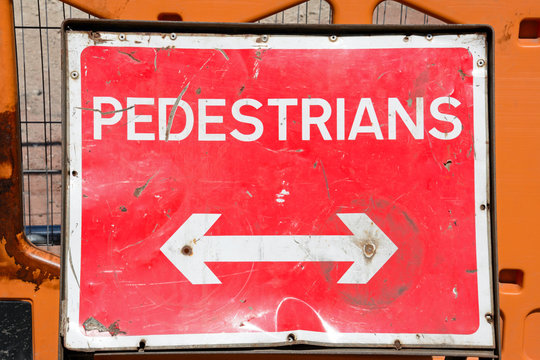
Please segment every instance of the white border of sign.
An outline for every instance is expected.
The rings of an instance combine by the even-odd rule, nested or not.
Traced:
[[[146,344],[145,349],[160,349],[218,347],[257,347],[289,344],[287,337],[292,332],[262,332],[133,336],[85,336],[84,331],[79,324],[79,287],[81,256],[81,182],[83,170],[81,164],[81,78],[72,79],[69,74],[75,70],[80,74],[86,70],[81,68],[80,59],[82,51],[89,46],[148,47],[161,48],[176,44],[180,48],[211,49],[269,49],[370,49],[393,48],[465,48],[473,55],[473,83],[474,121],[476,233],[477,273],[479,301],[479,328],[475,333],[467,335],[429,334],[352,333],[316,332],[299,330],[294,332],[298,342],[334,346],[392,346],[397,339],[405,347],[435,347],[439,346],[489,348],[495,347],[494,325],[485,318],[485,314],[493,314],[493,290],[491,280],[491,256],[489,211],[481,211],[480,206],[489,202],[489,153],[487,84],[488,76],[486,36],[482,34],[448,35],[435,35],[429,40],[423,36],[408,36],[408,41],[404,41],[404,35],[363,35],[338,37],[335,42],[322,35],[269,35],[265,43],[257,42],[259,35],[236,35],[178,34],[174,40],[161,34],[124,34],[125,40],[119,41],[119,33],[100,32],[102,42],[96,44],[86,31],[66,31],[66,114],[67,118],[66,145],[66,205],[69,213],[65,215],[64,234],[69,235],[64,239],[65,279],[65,302],[62,308],[62,332],[65,338],[65,347],[75,350],[89,351],[98,350],[133,350],[138,348],[140,341],[144,338]],[[478,66],[478,60],[484,60],[484,66]]]

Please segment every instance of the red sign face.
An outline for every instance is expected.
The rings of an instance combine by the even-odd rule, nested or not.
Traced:
[[[151,339],[157,347],[170,335],[203,335],[169,342],[173,346],[215,344],[278,343],[293,339],[324,343],[391,343],[400,337],[406,343],[418,334],[430,337],[449,335],[469,339],[483,328],[483,303],[481,291],[479,268],[487,264],[487,235],[479,240],[479,198],[486,198],[486,178],[478,178],[478,159],[482,157],[475,145],[477,128],[485,129],[485,113],[478,119],[475,85],[476,54],[454,42],[448,46],[308,48],[281,46],[219,46],[219,37],[198,43],[186,37],[189,46],[159,47],[132,42],[86,46],[77,57],[80,62],[80,167],[74,181],[80,181],[80,193],[72,192],[69,201],[80,204],[80,233],[80,291],[76,300],[78,323],[72,326],[86,338]],[[479,254],[480,242],[485,246],[486,254]],[[481,341],[491,341],[491,330]]]

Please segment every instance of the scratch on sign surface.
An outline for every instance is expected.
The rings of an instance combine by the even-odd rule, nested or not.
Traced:
[[[324,177],[326,189],[327,191],[328,198],[331,200],[330,190],[329,189],[329,185],[326,173],[322,161],[319,161],[319,162],[321,166],[322,172]]]
[[[177,98],[169,115],[166,131],[165,141],[168,141],[173,122],[174,117],[180,101],[181,101],[183,95],[184,95],[188,88],[190,83],[188,83],[181,92]]]
[[[141,61],[133,56],[133,55],[135,52],[136,51],[129,53],[118,50],[119,53],[126,55],[132,59],[133,60],[140,63]]]
[[[74,277],[77,284],[78,288],[80,288],[79,278],[78,280],[73,263],[71,251],[71,249],[70,247],[68,252],[69,256],[69,259],[70,267]]]
[[[155,172],[148,180],[147,180],[145,184],[141,186],[136,188],[133,195],[138,198],[145,189],[156,174]]]
[[[216,48],[213,50],[219,51],[224,57],[227,61],[229,61],[229,57],[228,56],[225,52],[224,50],[217,48]]]
[[[462,69],[458,69],[458,71],[462,80],[466,79],[464,78],[466,77],[470,77],[471,75],[465,73]]]
[[[98,112],[103,115],[110,115],[115,113],[122,112],[129,110],[135,107],[134,105],[129,107],[117,110],[104,112],[102,110],[90,108],[79,107],[75,107],[76,109],[85,110],[91,111]]]

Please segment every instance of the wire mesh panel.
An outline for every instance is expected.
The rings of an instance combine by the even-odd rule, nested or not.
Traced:
[[[61,203],[61,136],[61,96],[60,27],[63,20],[67,18],[91,18],[91,16],[57,0],[14,0],[14,16],[17,53],[20,105],[20,120],[22,141],[24,221],[28,238],[36,244],[49,247],[60,243]],[[325,0],[311,0],[257,21],[261,23],[332,24],[332,8]],[[373,24],[442,24],[442,21],[394,1],[383,1],[375,9],[373,15]]]
[[[15,33],[17,44],[17,55],[19,86],[19,104],[22,152],[24,221],[28,238],[38,245],[50,246],[60,244],[61,203],[61,98],[60,27],[63,20],[69,17],[88,17],[90,16],[58,1],[14,0]]]
[[[265,18],[258,21],[260,23],[270,23],[293,24],[332,24],[332,8],[328,2],[321,0],[310,0],[303,3],[280,12]]]
[[[375,9],[373,15],[373,23],[382,25],[399,24],[406,25],[433,24],[431,25],[440,24],[446,24],[443,21],[395,1],[389,0],[384,0]]]

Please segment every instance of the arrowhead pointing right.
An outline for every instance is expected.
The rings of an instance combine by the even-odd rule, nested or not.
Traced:
[[[162,252],[189,281],[193,284],[221,284],[221,282],[204,262],[205,256],[205,246],[197,245],[198,242],[204,241],[203,237],[220,216],[220,214],[192,214],[180,228],[164,243],[160,249]],[[189,246],[192,250],[192,254],[183,254],[182,250],[185,246]]]
[[[343,213],[337,215],[355,236],[358,240],[363,241],[368,240],[376,246],[374,254],[369,258],[362,253],[345,273],[337,282],[341,284],[366,284],[382,267],[391,258],[398,248],[384,232],[364,213]]]

